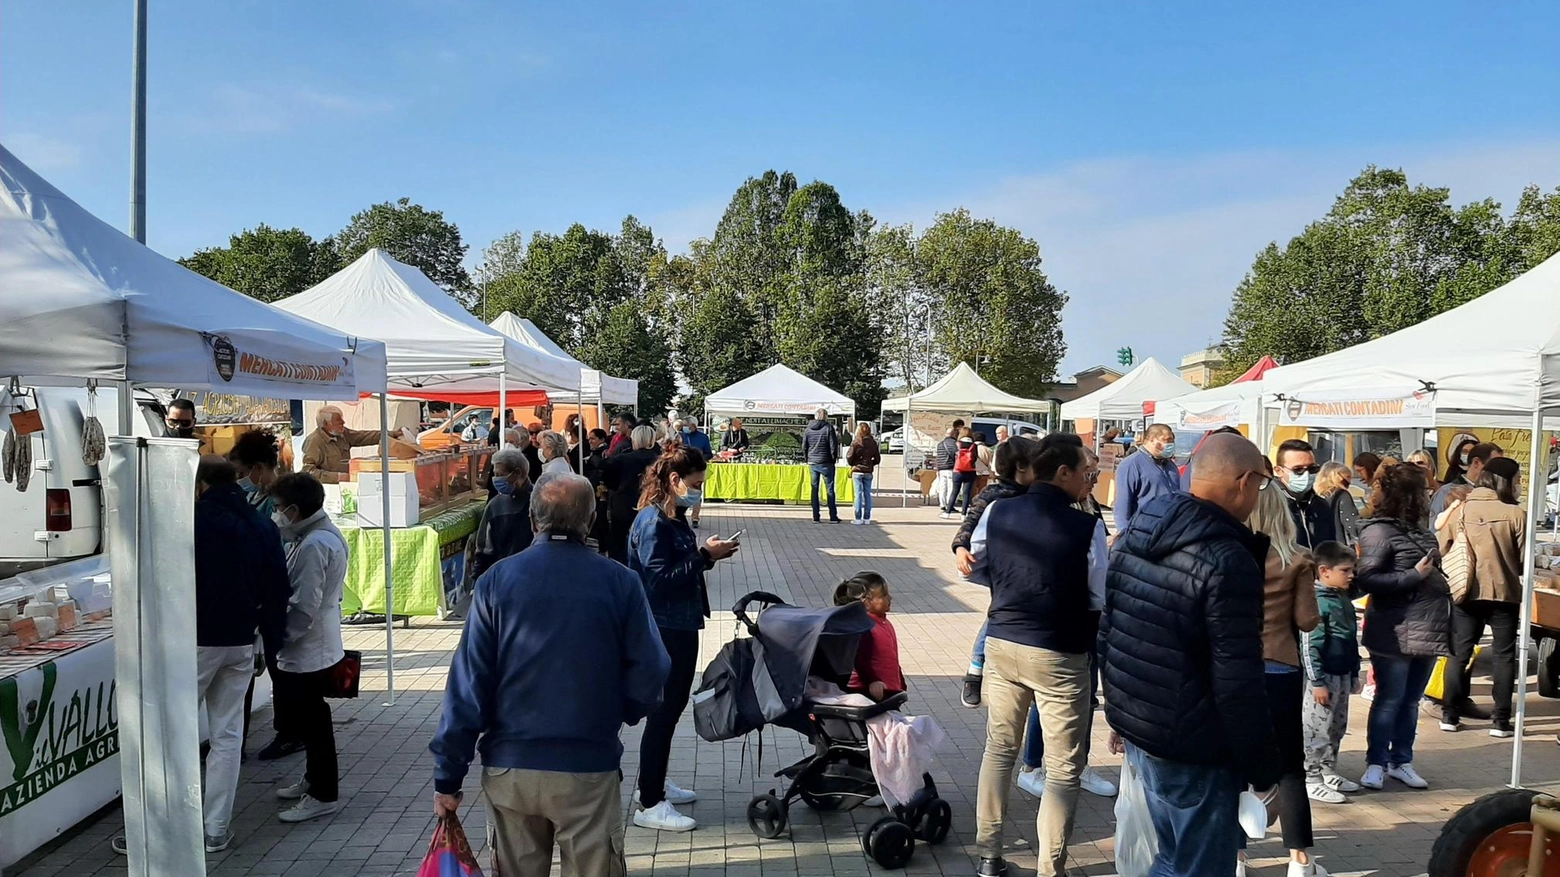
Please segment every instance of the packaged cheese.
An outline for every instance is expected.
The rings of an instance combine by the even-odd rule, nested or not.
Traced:
[[[0,605],[0,621],[10,621],[19,616],[15,604]]]
[[[7,651],[20,647],[20,642],[17,636],[4,635],[0,637],[0,651]]]
[[[49,639],[57,635],[59,630],[57,619],[49,617],[41,617],[33,619],[37,630],[37,634],[40,641]]]
[[[19,640],[19,645],[29,645],[37,643],[40,639],[36,619],[28,618],[20,618],[11,621],[11,635]]]
[[[57,617],[58,609],[57,605],[52,602],[39,600],[35,600],[28,603],[25,609],[25,616],[35,618],[53,618]]]
[[[74,603],[68,602],[59,606],[57,620],[58,624],[58,628],[61,632],[73,630],[78,626],[78,618],[76,608]]]

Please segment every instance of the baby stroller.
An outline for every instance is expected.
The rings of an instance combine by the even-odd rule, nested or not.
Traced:
[[[750,800],[746,815],[751,830],[760,838],[775,839],[787,832],[791,803],[798,799],[817,811],[850,811],[880,793],[871,767],[867,721],[904,705],[909,698],[903,692],[874,705],[855,707],[809,702],[804,697],[809,675],[844,688],[852,671],[859,637],[872,629],[873,623],[861,604],[823,609],[794,608],[768,592],[749,592],[732,609],[750,635],[729,642],[705,671],[702,685],[693,698],[696,728],[703,739],[713,741],[733,739],[768,724],[790,728],[806,735],[815,747],[814,753],[774,774],[791,781],[782,795],[775,788]],[[862,836],[863,852],[885,868],[901,868],[909,861],[917,838],[929,844],[941,844],[951,828],[951,806],[939,796],[931,776],[923,774],[923,785],[911,799],[871,825]]]

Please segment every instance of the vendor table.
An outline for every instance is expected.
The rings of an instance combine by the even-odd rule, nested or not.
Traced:
[[[802,464],[719,463],[713,463],[707,469],[703,495],[708,499],[729,500],[777,500],[795,504],[811,504],[810,482],[811,476],[810,466]],[[854,503],[854,486],[849,467],[837,467],[835,480],[837,505],[844,507]],[[827,495],[825,487],[820,483],[820,503],[826,502]]]
[[[445,587],[445,553],[457,555],[467,536],[476,531],[486,500],[475,501],[424,520],[414,527],[391,529],[394,565],[394,616],[433,616],[438,614]],[[379,614],[385,613],[383,531],[379,528],[362,526],[354,520],[337,520],[337,525],[345,538],[350,552],[350,561],[341,612],[348,615],[361,611]]]
[[[115,652],[111,621],[89,623],[37,645],[0,655],[0,782],[0,869],[12,864],[115,799],[120,795],[119,733],[114,701]]]

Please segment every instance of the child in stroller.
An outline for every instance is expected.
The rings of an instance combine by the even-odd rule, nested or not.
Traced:
[[[813,743],[814,753],[774,774],[791,781],[783,794],[774,789],[753,798],[747,808],[748,823],[757,837],[768,839],[781,837],[788,827],[790,805],[798,799],[818,811],[849,811],[882,793],[873,770],[871,722],[901,708],[910,698],[902,691],[874,704],[853,696],[847,704],[822,702],[814,697],[826,690],[839,695],[851,679],[859,639],[870,632],[874,623],[860,599],[829,609],[792,608],[773,594],[754,592],[741,598],[732,610],[750,635],[729,643],[705,673],[704,683],[694,697],[696,723],[705,739],[730,739],[769,723],[801,732]],[[932,845],[943,842],[951,826],[951,806],[939,796],[930,774],[921,773],[921,785],[863,832],[863,851],[884,868],[901,868],[909,861],[917,838]],[[760,608],[750,617],[748,608],[756,604]]]

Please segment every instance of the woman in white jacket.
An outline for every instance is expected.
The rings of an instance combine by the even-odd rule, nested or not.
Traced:
[[[275,697],[286,706],[278,712],[293,728],[279,728],[278,732],[306,743],[306,770],[302,780],[276,790],[278,799],[295,802],[278,815],[283,823],[303,822],[335,813],[338,808],[338,766],[330,709],[324,697],[332,671],[344,656],[341,629],[341,607],[349,556],[345,540],[323,510],[324,489],[313,476],[299,473],[281,476],[271,488],[277,509],[273,516],[287,546],[287,563],[292,592],[287,611],[284,643],[278,655]]]

